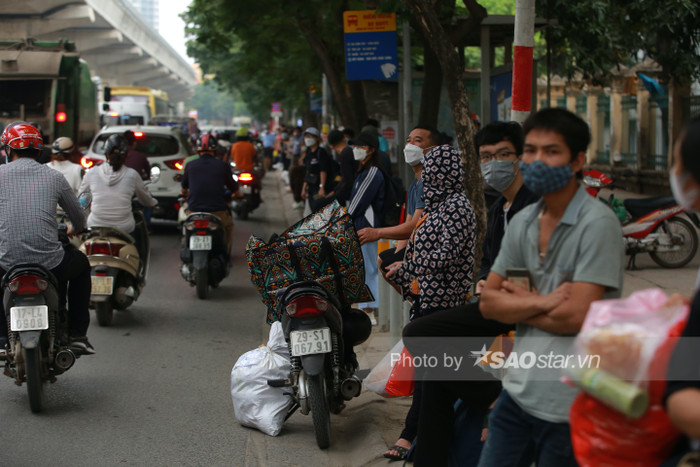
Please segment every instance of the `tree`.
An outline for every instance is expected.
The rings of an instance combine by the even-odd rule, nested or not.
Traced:
[[[281,0],[269,0],[265,2],[244,2],[240,0],[194,0],[184,17],[188,25],[187,32],[195,38],[188,43],[188,53],[198,60],[204,71],[217,74],[215,80],[228,89],[239,89],[253,112],[260,112],[273,101],[291,101],[298,105],[306,103],[309,86],[320,87],[321,71],[326,75],[335,106],[344,125],[360,128],[367,115],[362,82],[345,83],[344,74],[342,11],[349,9],[348,0],[308,0],[304,2],[285,2]]]
[[[549,17],[557,20],[551,31],[551,46],[562,72],[569,76],[579,72],[586,79],[599,83],[607,82],[615,68],[621,65],[631,65],[646,57],[653,59],[662,67],[664,77],[684,81],[700,78],[700,62],[697,57],[700,44],[700,3],[695,0],[667,0],[661,3],[645,0],[589,0],[585,2],[573,2],[566,0],[537,0],[538,16]]]
[[[216,84],[210,81],[195,85],[193,96],[187,104],[191,108],[197,109],[199,119],[210,121],[215,120],[222,120],[230,122],[232,117],[236,114],[236,110],[241,108],[230,94],[222,91],[217,88]]]
[[[463,77],[464,73],[463,59],[458,51],[458,45],[462,43],[466,34],[479,30],[480,23],[487,14],[486,10],[474,0],[464,0],[464,4],[469,12],[469,16],[460,21],[460,27],[447,31],[440,20],[444,14],[443,7],[449,11],[454,9],[454,1],[432,0],[402,0],[414,17],[424,39],[427,40],[436,56],[444,77],[451,105],[452,114],[455,125],[456,137],[462,154],[465,176],[465,190],[475,210],[477,222],[477,245],[482,245],[486,229],[486,215],[480,166],[473,144],[474,128],[470,117],[469,104]],[[476,267],[481,262],[481,248],[477,247]]]

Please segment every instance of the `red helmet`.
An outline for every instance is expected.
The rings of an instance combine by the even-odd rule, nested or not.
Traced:
[[[197,143],[197,153],[206,152],[212,152],[216,150],[218,143],[218,139],[212,135],[207,133],[202,135],[199,139]]]
[[[39,150],[43,149],[43,139],[38,129],[24,122],[18,122],[20,123],[11,124],[6,127],[0,139],[0,144],[7,149],[8,148],[15,150],[22,150],[31,148]]]

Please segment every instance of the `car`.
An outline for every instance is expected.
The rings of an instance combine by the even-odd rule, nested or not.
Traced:
[[[138,126],[107,126],[102,128],[94,138],[87,152],[81,159],[81,164],[86,171],[106,161],[104,153],[104,145],[109,136],[116,134],[121,134],[129,130],[133,131],[136,137],[136,150],[145,154],[151,165],[151,176],[152,182],[148,188],[159,204],[154,208],[153,217],[171,220],[177,220],[180,204],[178,200],[181,189],[180,181],[182,176],[185,159],[195,153],[189,144],[185,135],[179,127],[171,126]]]

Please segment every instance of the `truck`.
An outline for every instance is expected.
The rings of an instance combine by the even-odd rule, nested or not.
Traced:
[[[132,86],[106,86],[104,90],[102,124],[121,125],[150,124],[151,117],[161,114],[168,114],[170,109],[167,92],[146,87]]]
[[[79,146],[87,147],[99,128],[99,120],[97,87],[92,78],[87,63],[80,58],[74,43],[66,40],[50,41],[36,41],[32,39],[0,40],[0,129],[15,121],[26,121],[40,126],[46,143],[49,144],[59,137],[69,137]]]

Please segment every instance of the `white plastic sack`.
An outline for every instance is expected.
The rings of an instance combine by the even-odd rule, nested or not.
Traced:
[[[291,388],[273,388],[267,384],[267,380],[288,378],[291,368],[287,344],[285,340],[280,322],[274,322],[271,326],[269,338],[267,345],[252,350],[240,356],[231,371],[231,394],[236,418],[242,425],[258,429],[268,435],[275,436],[280,432],[286,415],[292,403]]]
[[[400,354],[404,346],[401,338],[393,347],[372,370],[363,381],[365,388],[384,397],[391,397],[391,395],[387,393],[386,386],[393,367],[391,361],[392,354],[396,355]]]

